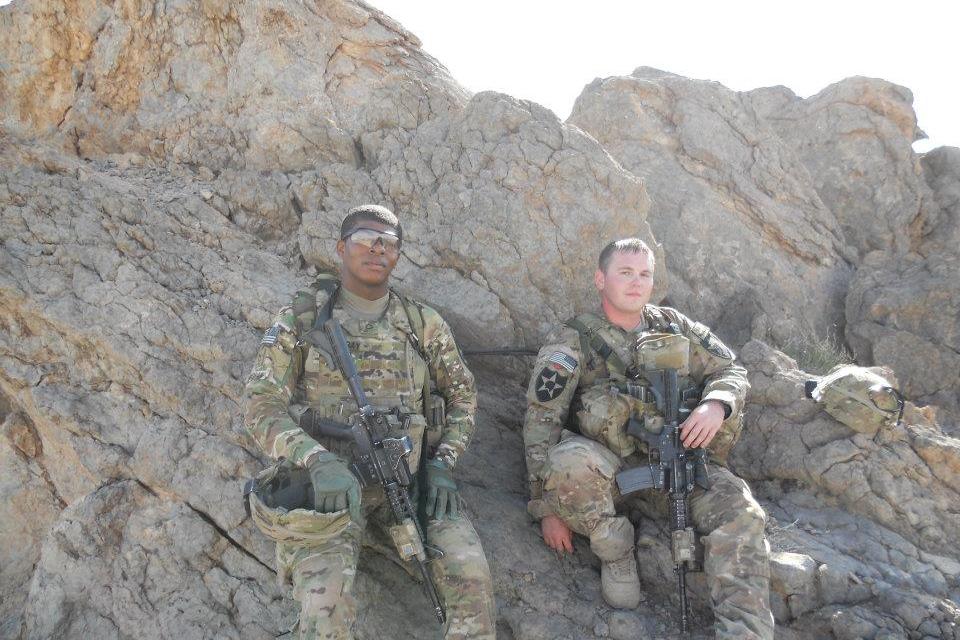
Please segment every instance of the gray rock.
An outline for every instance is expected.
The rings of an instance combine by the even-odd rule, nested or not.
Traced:
[[[933,198],[939,210],[939,217],[925,220],[923,243],[918,250],[922,255],[929,256],[939,253],[956,253],[960,242],[960,147],[940,147],[921,156],[920,161],[927,184],[933,192]]]
[[[911,146],[914,141],[926,137],[920,130],[912,107],[913,97],[909,89],[878,79],[852,77],[831,85],[809,98],[802,100],[783,87],[752,91],[743,95],[757,115],[769,125],[805,168],[820,199],[840,223],[845,240],[861,257],[873,250],[888,250],[903,254],[921,242],[924,218],[937,215],[937,208],[930,203],[931,192],[925,181],[918,159]]]
[[[868,255],[851,283],[846,303],[847,339],[859,361],[867,363],[882,363],[892,368],[906,395],[919,403],[939,406],[946,412],[942,424],[955,424],[960,411],[960,283],[956,276],[960,269],[960,253],[954,248],[953,253],[932,253],[927,259],[913,253],[898,258],[876,253]]]
[[[26,638],[123,637],[156,638],[266,638],[276,636],[282,614],[290,615],[289,606],[278,606],[280,595],[272,579],[272,572],[229,537],[223,536],[203,514],[178,501],[165,500],[133,480],[107,485],[68,507],[44,541],[43,555],[31,582],[26,615]]]
[[[658,240],[664,244],[667,270],[671,273],[670,300],[701,321],[723,329],[722,337],[743,345],[751,336],[784,344],[797,335],[826,335],[832,326],[842,323],[838,303],[849,277],[848,257],[836,218],[814,190],[809,174],[790,148],[755,111],[749,99],[714,82],[692,80],[652,69],[639,67],[632,75],[599,79],[587,86],[575,103],[569,122],[592,134],[621,164],[642,178],[652,200],[649,222]]]
[[[937,561],[936,556],[955,547],[954,532],[960,530],[950,507],[957,499],[957,471],[960,466],[960,442],[927,421],[927,416],[909,406],[904,423],[867,438],[831,418],[803,394],[804,373],[796,369],[793,361],[757,340],[745,345],[740,355],[751,374],[752,402],[746,417],[743,437],[731,456],[731,466],[752,483],[772,520],[768,533],[773,549],[807,558],[796,571],[788,571],[781,554],[774,554],[772,597],[779,618],[791,628],[818,637],[830,634],[837,638],[878,637],[882,633],[911,637],[920,624],[955,625],[960,621],[954,563]]]
[[[638,234],[654,243],[660,264],[656,291],[739,346],[753,336],[779,341],[808,330],[823,336],[844,321],[860,357],[891,365],[917,398],[949,404],[950,385],[928,391],[921,370],[903,365],[906,339],[950,356],[952,329],[923,322],[938,288],[946,292],[943,310],[955,303],[946,248],[957,227],[956,156],[948,149],[926,154],[921,165],[935,208],[919,212],[909,243],[919,259],[864,258],[843,317],[840,304],[859,254],[827,200],[829,133],[797,131],[795,141],[817,140],[818,157],[805,156],[764,114],[794,110],[800,130],[815,117],[784,90],[736,94],[716,85],[648,70],[591,84],[569,124],[533,103],[490,92],[469,96],[405,29],[365,4],[339,1],[318,5],[273,1],[174,3],[133,12],[125,5],[16,3],[0,9],[0,416],[0,498],[0,637],[276,637],[293,622],[294,604],[274,583],[272,546],[248,523],[239,500],[240,482],[266,462],[241,432],[241,388],[262,331],[293,290],[332,264],[332,249],[342,213],[362,200],[387,204],[401,214],[408,235],[396,274],[400,288],[442,309],[464,346],[537,345],[550,324],[596,304],[590,278],[598,249],[611,237]],[[785,355],[754,340],[742,350],[755,384],[745,434],[732,462],[756,487],[772,517],[770,537],[777,551],[804,555],[817,565],[811,592],[808,572],[779,573],[783,638],[954,634],[960,583],[955,506],[960,484],[957,441],[934,425],[934,410],[909,407],[904,426],[873,440],[856,436],[798,395],[806,375]],[[527,516],[520,424],[528,362],[471,359],[481,384],[479,431],[457,474],[491,563],[503,638],[671,637],[678,627],[664,513],[637,510],[645,600],[635,612],[612,612],[599,597],[599,563],[579,537],[574,555],[557,559]],[[364,607],[357,638],[414,638],[437,633],[422,595],[402,570],[377,553],[364,551],[356,591]],[[901,147],[913,120],[906,97],[890,86],[880,91],[892,107],[869,134],[898,146],[893,158],[862,160],[892,185],[846,182],[848,192],[875,189],[874,204],[911,204],[917,177]],[[689,576],[695,638],[710,636],[711,618],[703,575]],[[843,83],[819,98],[829,110],[856,84]],[[880,289],[884,278],[904,279],[914,293]],[[871,115],[861,99],[850,121]],[[885,220],[901,220],[899,206],[889,206]],[[863,96],[881,84],[855,85]]]
[[[22,586],[29,583],[41,554],[41,541],[66,505],[53,486],[43,469],[35,460],[42,455],[42,443],[29,421],[21,414],[8,414],[9,406],[4,402],[5,398],[0,392],[0,404],[6,407],[0,411],[3,436],[0,440],[0,467],[5,471],[0,477],[0,493],[3,497],[0,507],[0,638],[12,638],[20,636],[23,609],[27,600],[27,590]]]
[[[770,563],[771,579],[771,591],[776,593],[782,597],[789,612],[789,619],[800,617],[801,615],[818,607],[820,600],[818,590],[818,564],[810,557],[803,554],[784,552],[776,552],[771,555]]]

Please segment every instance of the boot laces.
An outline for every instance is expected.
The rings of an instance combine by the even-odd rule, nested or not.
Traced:
[[[635,566],[635,562],[632,556],[628,556],[619,560],[607,563],[607,565],[612,574],[612,577],[617,581],[632,580],[636,572]]]

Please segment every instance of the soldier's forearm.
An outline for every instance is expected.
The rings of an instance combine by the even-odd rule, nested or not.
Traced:
[[[451,468],[455,466],[469,444],[475,430],[474,414],[455,408],[447,415],[445,427],[434,458],[438,459]]]

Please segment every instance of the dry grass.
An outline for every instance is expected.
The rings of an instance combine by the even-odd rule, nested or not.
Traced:
[[[820,375],[824,374],[837,365],[853,363],[854,359],[852,354],[846,346],[837,338],[831,335],[825,338],[809,335],[797,337],[784,346],[783,351],[797,362],[799,368],[804,371]]]

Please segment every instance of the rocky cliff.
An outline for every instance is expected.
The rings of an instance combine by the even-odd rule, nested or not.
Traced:
[[[296,614],[287,594],[275,584],[272,547],[245,518],[239,484],[266,462],[240,427],[242,384],[272,313],[318,270],[331,268],[337,225],[348,206],[367,201],[385,204],[402,216],[407,238],[396,274],[397,285],[442,310],[466,348],[537,344],[552,324],[594,304],[591,276],[597,250],[610,238],[633,234],[659,243],[657,296],[711,325],[742,353],[754,386],[743,439],[732,459],[771,513],[775,602],[780,637],[923,638],[960,636],[960,554],[956,553],[960,455],[955,417],[960,413],[960,290],[960,150],[942,147],[919,158],[909,147],[919,134],[909,91],[881,80],[849,78],[806,100],[781,87],[744,93],[646,68],[587,84],[567,123],[534,103],[495,93],[468,94],[401,26],[365,3],[280,0],[155,3],[84,1],[62,4],[16,2],[0,9],[0,455],[0,638],[268,638],[283,633]],[[667,637],[676,631],[662,525],[647,520],[640,554],[647,596],[636,612],[611,611],[600,600],[597,561],[580,541],[576,555],[557,561],[526,516],[520,435],[527,362],[476,357],[481,396],[479,431],[460,473],[470,509],[492,563],[502,638]],[[790,357],[824,341],[837,343],[863,365],[886,365],[913,403],[902,426],[866,436],[837,423],[799,392],[807,374]],[[434,628],[422,597],[401,569],[374,553],[361,561],[359,637],[417,637]],[[709,637],[710,616],[701,582],[692,580],[698,637]]]

